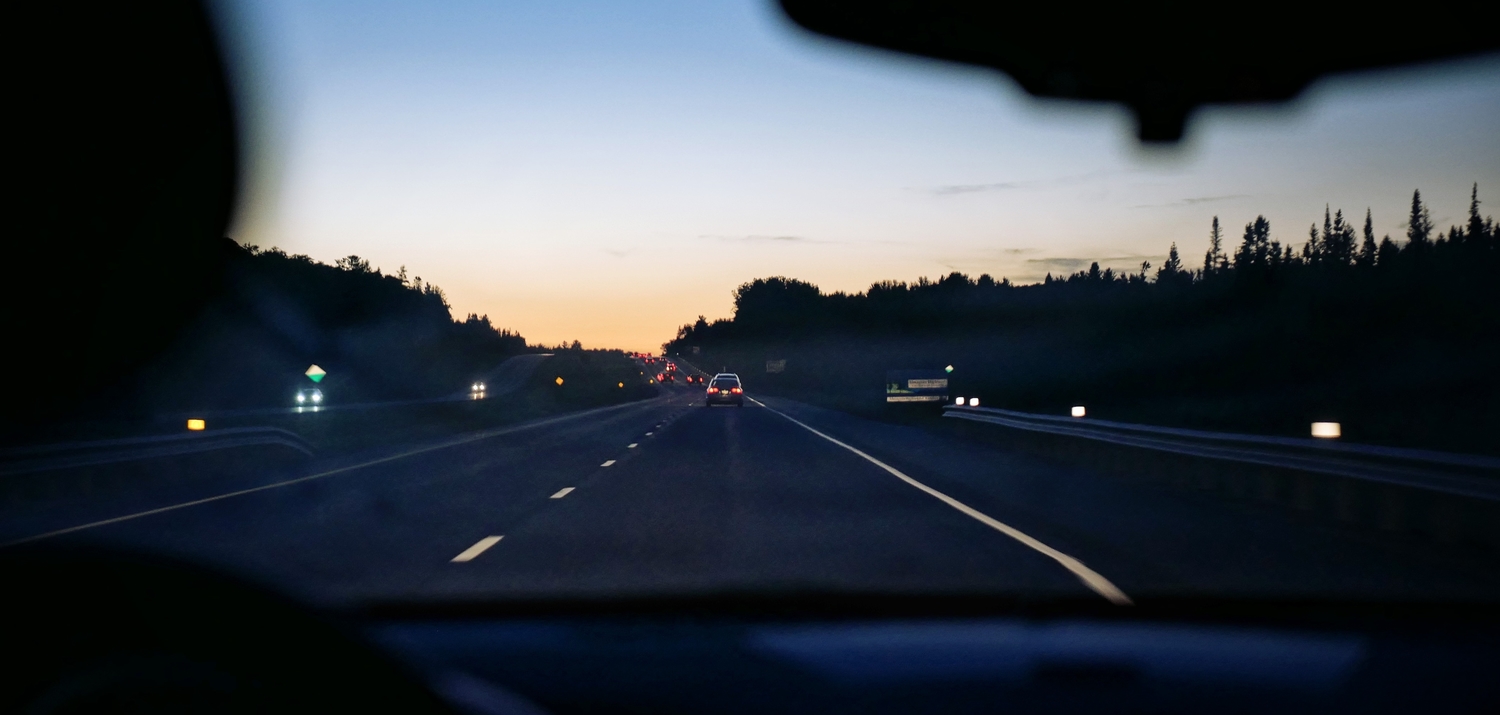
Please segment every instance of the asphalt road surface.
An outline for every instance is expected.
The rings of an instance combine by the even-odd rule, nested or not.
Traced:
[[[690,594],[804,589],[896,593],[992,593],[1097,597],[1118,602],[1164,594],[1377,599],[1494,598],[1500,575],[1489,556],[1422,543],[1398,544],[1264,507],[1140,484],[910,427],[873,422],[787,400],[761,397],[742,407],[704,407],[699,388],[668,387],[661,398],[318,464],[242,484],[203,483],[160,503],[35,515],[3,525],[2,540],[88,541],[135,545],[229,567],[318,601],[502,596]]]

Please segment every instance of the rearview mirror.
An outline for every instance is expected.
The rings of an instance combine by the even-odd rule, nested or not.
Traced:
[[[889,0],[779,0],[788,18],[812,32],[869,46],[999,69],[1033,96],[1122,103],[1133,112],[1141,142],[1178,142],[1192,113],[1200,106],[1279,103],[1294,99],[1311,81],[1328,74],[1411,64],[1495,51],[1500,45],[1500,33],[1494,32],[1500,3],[1471,0],[1438,0],[1399,9],[1312,0],[1299,3],[1182,4],[1018,2],[970,0]]]

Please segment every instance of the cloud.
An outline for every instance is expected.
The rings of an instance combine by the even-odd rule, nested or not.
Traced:
[[[636,251],[633,249],[618,249],[604,248],[604,252],[616,258],[623,258],[629,256]]]
[[[1207,203],[1211,203],[1242,198],[1249,198],[1250,195],[1237,194],[1235,195],[1227,195],[1195,197],[1184,198],[1173,202],[1154,204],[1144,204],[1132,206],[1131,208],[1148,208],[1190,206]]]
[[[815,239],[802,236],[788,235],[700,235],[699,238],[735,242],[800,244],[813,244],[834,243],[831,241]]]
[[[1005,254],[1014,255],[1019,255],[1036,252],[1041,249],[1033,248],[1010,248],[1008,249],[1003,249],[1001,252]]]
[[[999,183],[952,185],[944,185],[931,189],[931,193],[941,196],[957,195],[962,194],[1009,190],[1025,188],[1033,184],[1027,182],[999,182]]]
[[[1155,256],[1134,255],[1098,258],[1054,257],[1050,258],[1026,259],[1025,264],[1039,269],[1056,270],[1070,273],[1087,269],[1093,262],[1098,262],[1102,268],[1115,267],[1117,271],[1127,266],[1132,271],[1138,268],[1141,261],[1150,261],[1155,265],[1159,260],[1164,260],[1166,256]]]
[[[1111,170],[1102,170],[1079,174],[1029,181],[997,182],[992,183],[943,185],[923,190],[935,196],[950,196],[975,193],[1005,191],[1074,185],[1091,181],[1122,173],[1130,173]]]

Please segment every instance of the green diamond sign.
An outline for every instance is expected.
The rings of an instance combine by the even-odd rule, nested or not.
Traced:
[[[319,383],[326,375],[326,371],[314,363],[306,370],[304,374],[315,383]]]

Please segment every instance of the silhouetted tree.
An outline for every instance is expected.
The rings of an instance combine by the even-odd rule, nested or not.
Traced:
[[[1433,228],[1428,208],[1422,202],[1419,190],[1414,190],[1408,223],[1407,234],[1408,241],[1406,249],[1421,252],[1428,246]]]
[[[1375,238],[1371,211],[1368,207],[1363,229],[1363,239],[1360,252],[1356,262],[1360,266],[1366,268],[1373,267],[1376,263],[1378,248]]]
[[[1227,258],[1223,251],[1222,240],[1222,233],[1218,216],[1213,216],[1210,236],[1210,246],[1205,255],[1203,272],[1204,276],[1223,270],[1227,265]]]

